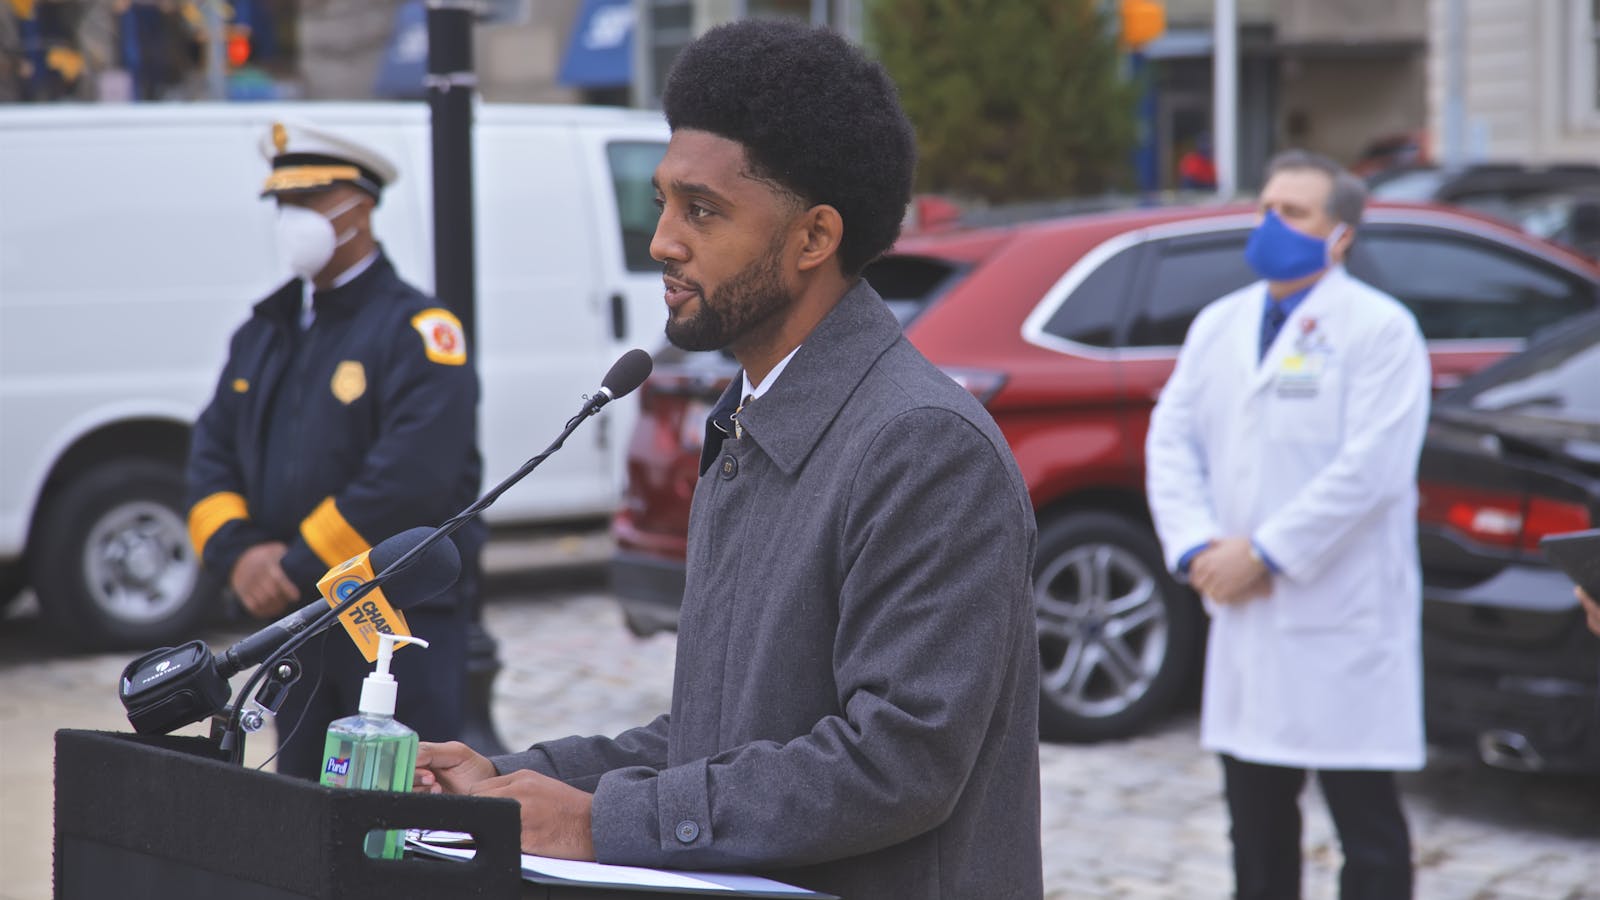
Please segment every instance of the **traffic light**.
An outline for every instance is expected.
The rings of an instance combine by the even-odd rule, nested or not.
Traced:
[[[250,61],[252,54],[252,29],[247,25],[231,23],[225,26],[225,52],[230,68],[238,68]]]
[[[1166,28],[1165,9],[1161,0],[1120,0],[1119,18],[1120,22],[1120,43],[1124,48],[1136,50],[1161,36]]]

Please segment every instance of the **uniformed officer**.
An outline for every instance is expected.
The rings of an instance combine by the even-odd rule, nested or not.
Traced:
[[[371,217],[385,187],[398,177],[393,163],[369,147],[308,125],[278,123],[264,136],[260,148],[273,167],[261,194],[277,201],[277,248],[293,278],[255,306],[249,319],[235,334],[214,396],[194,428],[187,472],[190,533],[203,564],[226,577],[249,615],[270,621],[307,602],[322,602],[314,585],[327,569],[410,527],[438,524],[470,503],[479,490],[481,465],[476,439],[477,379],[457,316],[401,279],[373,235]],[[396,717],[429,740],[453,739],[461,729],[466,636],[484,531],[476,522],[454,535],[463,560],[462,577],[450,591],[405,613],[411,632],[430,641],[429,649],[409,648],[393,657],[400,685]],[[361,681],[371,667],[338,627],[305,644],[298,655],[304,670],[278,715],[280,773],[318,778],[326,727],[332,720],[355,713]]]

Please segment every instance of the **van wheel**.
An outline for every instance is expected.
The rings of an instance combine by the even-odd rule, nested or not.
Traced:
[[[1040,737],[1050,741],[1089,741],[1127,737],[1146,729],[1166,713],[1196,679],[1203,616],[1195,596],[1166,574],[1158,544],[1148,527],[1116,514],[1082,511],[1050,520],[1041,528],[1034,572],[1034,593],[1040,651]]]
[[[36,545],[31,553],[33,582],[46,623],[67,642],[86,649],[145,648],[184,641],[216,605],[218,585],[200,576],[198,561],[191,546],[182,509],[183,477],[178,467],[153,460],[124,460],[102,464],[77,476],[54,496],[42,514]]]

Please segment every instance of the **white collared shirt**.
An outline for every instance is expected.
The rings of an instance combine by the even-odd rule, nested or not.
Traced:
[[[366,271],[377,260],[379,253],[375,248],[368,255],[336,277],[331,284],[329,289],[335,289],[344,286]],[[314,296],[316,288],[311,279],[302,279],[302,308],[299,322],[301,330],[308,329],[315,319]]]
[[[786,366],[798,351],[799,345],[776,364],[759,385],[752,384],[748,372],[743,372],[743,389],[740,397],[747,397],[753,400],[761,396],[770,389]]]

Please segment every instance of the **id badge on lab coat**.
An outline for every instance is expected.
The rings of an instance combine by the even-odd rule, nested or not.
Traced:
[[[1341,433],[1340,371],[1332,352],[1324,343],[1299,345],[1278,362],[1271,387],[1270,411],[1268,417],[1268,434],[1270,439],[1307,443],[1322,443],[1337,441]]]

